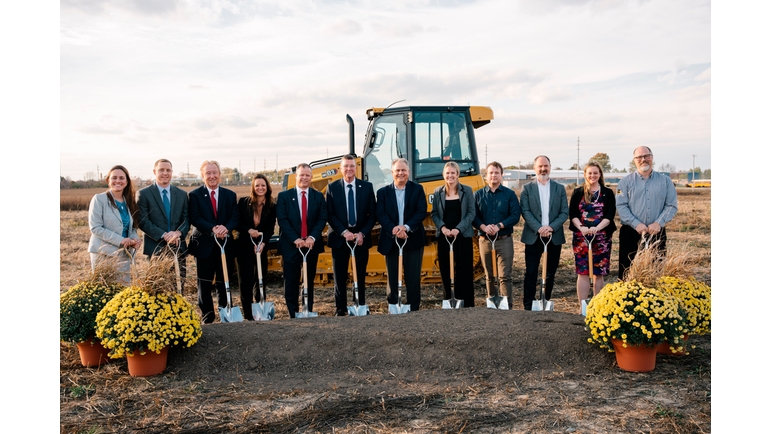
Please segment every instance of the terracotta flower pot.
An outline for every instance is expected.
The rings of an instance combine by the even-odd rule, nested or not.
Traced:
[[[657,353],[660,354],[676,356],[686,356],[686,347],[688,338],[688,334],[684,335],[682,344],[683,348],[681,351],[673,352],[669,343],[662,343],[657,346]]]
[[[153,351],[146,351],[145,354],[141,354],[137,351],[136,353],[127,355],[128,369],[130,375],[136,377],[143,377],[161,374],[166,368],[168,356],[168,347],[164,347],[159,354]]]
[[[631,372],[649,372],[654,370],[656,361],[657,348],[640,345],[635,346],[627,344],[627,348],[623,346],[623,341],[615,339],[611,339],[612,343],[614,347],[616,356],[617,363],[620,369]]]
[[[76,344],[79,352],[82,365],[86,367],[97,367],[109,361],[109,354],[110,350],[104,347],[99,339],[95,338],[90,339]]]

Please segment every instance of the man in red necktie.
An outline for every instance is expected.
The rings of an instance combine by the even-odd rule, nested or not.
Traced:
[[[296,187],[279,193],[276,206],[276,215],[280,230],[278,246],[278,253],[282,255],[285,294],[285,298],[290,317],[294,318],[296,313],[301,309],[299,301],[300,287],[303,259],[300,249],[305,253],[311,251],[307,254],[308,296],[308,310],[312,312],[313,304],[313,279],[316,274],[316,269],[318,256],[324,249],[322,234],[327,222],[327,208],[323,194],[311,188],[312,170],[308,164],[302,163],[295,168]]]

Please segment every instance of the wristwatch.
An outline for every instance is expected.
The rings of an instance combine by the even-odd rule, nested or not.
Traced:
[[[501,229],[503,229],[505,226],[504,227],[503,223],[498,223],[498,227]]]

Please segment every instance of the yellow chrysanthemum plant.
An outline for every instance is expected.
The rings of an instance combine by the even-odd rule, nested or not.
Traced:
[[[586,325],[591,335],[588,341],[613,351],[611,339],[621,340],[626,345],[640,345],[655,346],[666,342],[670,345],[672,353],[684,351],[684,340],[687,334],[709,333],[711,325],[711,297],[709,287],[693,278],[693,270],[697,257],[684,245],[672,245],[668,247],[666,255],[662,255],[654,244],[647,248],[641,247],[622,281],[607,285],[592,299],[587,308]]]
[[[624,346],[634,346],[643,345],[652,347],[667,341],[673,346],[677,345],[681,347],[684,334],[689,332],[684,318],[686,314],[675,297],[663,291],[649,287],[637,281],[622,281],[605,286],[600,293],[591,300],[587,308],[585,323],[591,335],[587,341],[613,352],[612,338],[622,341]]]
[[[88,341],[95,337],[96,331],[96,316],[112,298],[125,288],[118,280],[116,268],[106,263],[97,266],[94,272],[90,270],[85,279],[79,282],[60,295],[60,340],[77,344]]]
[[[115,296],[98,314],[96,320],[97,325],[96,334],[104,346],[109,349],[111,358],[119,358],[136,353],[144,354],[148,351],[159,353],[165,347],[191,347],[202,337],[201,321],[196,309],[176,291],[176,280],[173,270],[173,260],[165,257],[153,257],[146,269],[139,272],[140,277],[132,285]]]

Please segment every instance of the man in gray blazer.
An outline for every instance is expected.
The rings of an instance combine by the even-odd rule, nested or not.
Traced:
[[[154,165],[155,182],[151,185],[142,189],[137,192],[138,218],[139,228],[145,233],[143,253],[149,257],[154,254],[161,254],[168,244],[176,250],[179,246],[179,256],[180,272],[183,283],[186,276],[186,248],[185,239],[189,231],[190,226],[188,218],[188,196],[181,188],[171,185],[173,171],[171,162],[166,159],[159,159]]]
[[[533,301],[535,297],[539,266],[544,249],[544,245],[551,235],[551,240],[547,245],[547,258],[545,290],[545,299],[550,299],[559,262],[561,247],[565,242],[563,223],[568,219],[569,211],[565,187],[549,179],[551,167],[549,158],[545,156],[537,156],[534,161],[534,169],[537,176],[536,180],[524,186],[520,198],[522,214],[524,225],[521,240],[525,245],[525,270],[523,303],[525,310],[531,310]]]

